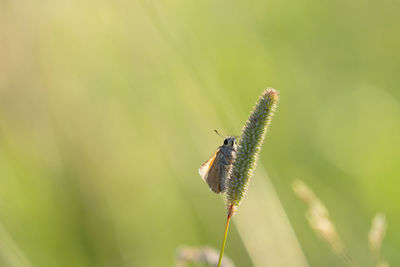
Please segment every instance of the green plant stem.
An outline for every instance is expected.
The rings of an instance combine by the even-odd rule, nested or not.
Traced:
[[[218,267],[220,267],[222,262],[223,255],[226,242],[228,232],[229,224],[231,218],[233,214],[233,205],[230,205],[228,212],[224,235],[221,249],[219,258]]]

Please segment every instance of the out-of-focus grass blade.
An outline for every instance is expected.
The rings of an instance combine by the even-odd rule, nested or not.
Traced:
[[[0,225],[0,255],[2,259],[2,261],[8,265],[6,266],[19,267],[34,267],[26,257],[23,252],[16,243],[11,236],[1,224]]]
[[[248,193],[246,199],[241,207],[240,212],[234,217],[233,221],[246,248],[254,266],[289,266],[304,267],[309,266],[303,252],[275,190],[262,164],[259,164]]]

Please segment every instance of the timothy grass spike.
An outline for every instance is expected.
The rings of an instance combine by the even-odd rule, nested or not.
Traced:
[[[236,156],[230,169],[226,188],[227,198],[227,208],[228,212],[224,235],[219,258],[218,267],[221,266],[228,230],[230,220],[246,193],[248,185],[256,165],[258,154],[260,150],[269,124],[278,101],[278,92],[272,88],[268,88],[261,95],[243,129]]]
[[[230,172],[229,178],[227,182],[227,203],[228,213],[232,212],[233,215],[237,208],[246,195],[247,189],[257,163],[258,155],[262,147],[263,141],[274,112],[277,106],[279,98],[278,92],[272,88],[268,88],[263,92],[250,115],[243,129],[240,141],[238,146],[236,158],[233,163]]]

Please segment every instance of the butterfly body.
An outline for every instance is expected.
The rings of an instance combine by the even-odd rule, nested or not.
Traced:
[[[224,140],[224,144],[218,148],[214,155],[199,168],[199,173],[205,182],[206,181],[212,191],[216,193],[223,193],[225,190],[226,185],[225,185],[229,175],[229,171],[233,161],[236,156],[236,150],[237,150],[235,137],[229,137]]]

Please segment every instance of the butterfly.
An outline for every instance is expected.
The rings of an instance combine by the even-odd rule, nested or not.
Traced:
[[[237,148],[236,137],[230,136],[225,139],[223,145],[219,147],[216,151],[199,169],[199,173],[202,178],[208,185],[213,192],[218,193],[225,193],[226,183],[232,163],[236,155]]]

